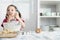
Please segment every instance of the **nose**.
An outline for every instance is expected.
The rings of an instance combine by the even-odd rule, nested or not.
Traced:
[[[9,12],[11,13],[11,9]]]
[[[12,12],[13,11],[9,11],[10,15]]]

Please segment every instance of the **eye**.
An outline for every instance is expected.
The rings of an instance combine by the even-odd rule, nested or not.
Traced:
[[[7,11],[9,11],[8,9]]]
[[[13,10],[12,9],[12,11],[13,11]]]

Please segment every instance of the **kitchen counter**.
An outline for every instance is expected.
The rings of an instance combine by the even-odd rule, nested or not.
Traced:
[[[0,38],[13,38],[17,36],[19,34],[15,32],[13,33],[4,33],[0,34]]]

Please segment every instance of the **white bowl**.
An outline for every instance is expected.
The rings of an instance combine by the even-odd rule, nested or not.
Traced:
[[[4,27],[0,26],[0,32],[3,31],[3,28]]]
[[[6,23],[3,24],[4,28],[5,29],[9,29],[11,31],[20,31],[21,25],[18,21],[14,22],[10,22]]]

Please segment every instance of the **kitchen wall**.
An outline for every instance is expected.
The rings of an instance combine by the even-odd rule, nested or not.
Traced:
[[[31,2],[30,6],[30,10],[31,10],[29,15],[30,19],[26,22],[27,26],[26,24],[27,29],[24,30],[29,31],[29,30],[32,31],[30,30],[34,31],[36,29],[37,25],[37,0],[31,0],[33,1],[29,1]]]

